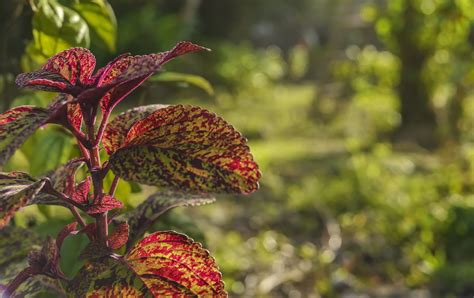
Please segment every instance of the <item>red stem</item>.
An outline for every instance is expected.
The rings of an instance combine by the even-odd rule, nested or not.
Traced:
[[[105,111],[102,116],[102,118],[98,132],[96,137],[93,143],[93,146],[98,146],[103,136],[103,134],[107,125],[108,120],[110,115],[110,111]]]
[[[118,185],[119,179],[120,179],[119,176],[115,176],[111,186],[109,190],[109,194],[110,196],[114,196],[116,189]]]
[[[72,213],[76,220],[81,226],[81,227],[85,227],[86,225],[85,221],[83,219],[79,213],[76,207],[74,206],[70,206],[71,213]]]
[[[94,201],[97,202],[102,198],[103,194],[103,177],[101,169],[101,164],[99,152],[98,143],[94,144],[96,139],[94,135],[94,125],[96,117],[97,107],[96,107],[91,110],[91,115],[86,116],[85,120],[86,124],[88,139],[93,145],[89,151],[90,155],[92,181],[94,186]],[[107,246],[108,231],[108,227],[107,212],[105,212],[100,214],[96,217],[97,237],[101,243]],[[102,134],[100,130],[105,128],[105,124],[101,123],[101,127],[97,135],[100,143],[99,134]],[[107,117],[103,117],[102,122],[107,121]]]

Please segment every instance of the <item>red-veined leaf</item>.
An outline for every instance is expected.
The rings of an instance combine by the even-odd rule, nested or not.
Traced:
[[[128,94],[144,82],[150,76],[159,69],[165,63],[179,56],[189,53],[208,49],[189,42],[179,42],[173,49],[161,53],[137,56],[133,56],[125,55],[118,59],[111,65],[106,66],[107,69],[102,71],[100,70],[101,76],[96,78],[98,83],[97,87],[110,85],[114,87],[101,101],[101,106],[104,111],[109,111]]]
[[[91,179],[89,175],[85,180],[80,183],[70,195],[72,200],[79,204],[83,204],[87,205],[89,202],[89,193],[90,191]]]
[[[88,205],[84,208],[84,211],[90,215],[92,215],[109,211],[113,209],[119,208],[123,208],[123,203],[112,196],[108,195],[105,195],[101,198],[100,202],[96,203],[95,202]]]
[[[19,172],[12,172],[10,173],[0,173],[0,228],[4,227],[9,221],[16,211],[30,203],[46,183],[46,179],[36,180],[25,173]]]
[[[112,171],[123,179],[150,185],[155,185],[182,190],[213,192],[233,192],[247,194],[258,189],[258,181],[261,175],[247,145],[246,139],[230,125],[221,118],[204,109],[192,106],[176,105],[160,109],[133,124],[129,130],[121,148],[112,154],[109,161]]]
[[[167,106],[163,105],[155,104],[157,105],[152,105],[137,107],[126,111],[122,113],[117,116],[108,124],[103,137],[102,141],[105,148],[108,154],[111,154],[123,145],[129,129],[135,122],[144,118],[159,109]]]
[[[95,58],[89,50],[84,48],[71,48],[57,54],[48,60],[41,70],[35,72],[20,74],[16,79],[16,83],[21,87],[27,87],[38,90],[62,92],[68,93],[76,95],[86,86],[90,84],[90,77],[95,67]]]
[[[26,140],[30,136],[39,128],[45,124],[50,116],[50,112],[46,109],[29,106],[20,106],[9,110],[2,114],[0,114],[0,165],[4,165],[13,154]]]
[[[167,190],[169,191],[162,191],[151,195],[141,204],[131,211],[121,215],[114,220],[114,222],[127,222],[129,226],[129,239],[127,243],[127,248],[131,247],[145,232],[163,213],[173,208],[181,206],[197,206],[212,203],[216,200],[211,194],[195,194],[173,191]]]
[[[117,296],[138,297],[146,297],[152,295],[156,297],[223,297],[227,296],[221,276],[215,261],[202,246],[186,236],[172,231],[154,233],[148,236],[135,245],[124,257],[121,261],[109,259],[102,263],[90,263],[84,266],[77,276],[69,285],[68,291],[80,297],[113,297]]]

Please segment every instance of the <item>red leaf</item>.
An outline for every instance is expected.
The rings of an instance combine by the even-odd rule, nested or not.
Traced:
[[[106,195],[104,195],[101,199],[99,203],[94,203],[88,206],[83,210],[90,215],[106,212],[112,210],[112,209],[121,208],[123,207],[123,203],[118,200],[112,196]]]
[[[83,205],[87,205],[89,201],[88,198],[90,190],[91,180],[89,176],[77,186],[71,196],[71,199],[79,204]]]
[[[221,274],[218,269],[214,259],[210,256],[208,251],[202,248],[201,244],[195,242],[187,236],[169,231],[171,232],[157,232],[145,238],[134,246],[130,252],[125,257],[129,265],[141,279],[149,289],[156,296],[161,296],[182,295],[183,292],[173,287],[162,288],[162,281],[165,280],[169,283],[174,283],[179,285],[190,291],[192,294],[200,296],[227,296],[224,287]]]
[[[152,295],[156,297],[227,297],[222,278],[215,261],[202,246],[186,236],[172,231],[155,233],[145,238],[135,245],[130,252],[126,254],[121,262],[109,258],[101,262],[89,263],[84,266],[73,281],[69,284],[68,291],[82,297],[115,297],[119,296],[136,297],[147,297]]]
[[[16,78],[16,83],[21,87],[27,87],[39,90],[61,92],[69,93],[75,95],[79,94],[84,87],[90,84],[90,78],[95,66],[95,58],[89,50],[82,48],[72,48],[59,53],[48,60],[41,70],[29,73],[21,74]]]
[[[107,111],[111,109],[127,95],[141,84],[151,75],[159,69],[165,63],[181,55],[189,53],[208,49],[189,42],[180,42],[172,49],[165,52],[140,56],[123,56],[115,61],[112,65],[108,65],[106,70],[101,71],[101,76],[98,80],[98,86],[105,86],[109,85],[114,87],[101,101],[101,106],[103,110]]]
[[[127,243],[129,234],[129,226],[126,222],[118,225],[115,230],[110,236],[108,239],[109,246],[113,249],[117,249],[123,246]]]
[[[111,154],[123,145],[125,141],[128,132],[131,126],[136,122],[146,117],[157,110],[166,107],[166,105],[160,105],[152,105],[137,107],[126,111],[122,113],[117,116],[107,125],[102,141],[105,148],[108,154]]]
[[[18,86],[22,88],[27,87],[31,89],[46,91],[59,92],[67,92],[73,89],[73,85],[67,80],[61,76],[61,75],[42,70],[37,71],[29,73],[23,73],[17,76],[15,81]]]
[[[82,48],[72,48],[61,52],[50,58],[42,68],[43,70],[58,74],[67,80],[73,85],[88,85],[90,82],[90,77],[95,67],[96,61],[94,56],[88,49]]]

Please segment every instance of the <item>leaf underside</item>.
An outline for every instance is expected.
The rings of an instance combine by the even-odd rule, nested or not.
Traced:
[[[175,232],[168,231],[155,233],[145,238],[135,245],[130,252],[125,255],[122,261],[108,259],[101,263],[90,263],[86,264],[69,286],[68,291],[77,297],[112,297],[119,296],[146,297],[165,297],[176,296],[183,297],[200,296],[227,297],[221,275],[214,260],[202,246],[186,236]]]
[[[127,222],[129,226],[129,238],[127,244],[127,248],[131,247],[145,232],[150,225],[154,222],[164,213],[170,209],[181,206],[197,206],[212,203],[216,200],[214,197],[208,194],[192,194],[168,190],[166,191],[162,191],[151,195],[142,203],[133,210],[118,217],[113,221],[118,222]]]
[[[0,228],[4,227],[9,221],[16,211],[32,202],[34,198],[43,187],[47,180],[36,180],[25,173],[19,172],[12,172],[10,173],[0,173]]]
[[[198,107],[183,105],[176,105],[159,109],[133,124],[124,138],[123,131],[117,133],[116,140],[124,140],[120,148],[111,155],[110,162],[112,171],[123,179],[145,184],[189,191],[208,192],[231,192],[248,194],[258,189],[258,181],[261,175],[247,145],[246,139],[230,125],[221,118],[206,110]]]

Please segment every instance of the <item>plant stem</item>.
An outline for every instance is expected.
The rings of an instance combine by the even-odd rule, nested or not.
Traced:
[[[86,122],[87,133],[88,139],[93,145],[89,151],[90,155],[91,169],[91,174],[92,180],[94,187],[94,202],[99,202],[103,195],[103,177],[101,169],[101,163],[100,159],[98,143],[95,144],[96,137],[94,135],[94,124],[96,117],[97,108],[94,108],[88,118]],[[103,245],[107,246],[108,231],[108,227],[107,212],[105,212],[100,214],[96,217],[97,237]],[[99,132],[97,136],[100,143]],[[103,125],[105,128],[105,124],[101,124],[101,128]],[[103,118],[102,122],[105,120]]]
[[[75,218],[77,222],[82,226],[80,227],[85,227],[86,225],[85,221],[84,220],[79,213],[76,207],[75,206],[71,206],[68,208],[72,211],[71,212]]]
[[[105,111],[102,117],[102,118],[97,135],[93,143],[93,146],[98,146],[102,138],[104,132],[110,115],[110,111]]]
[[[120,179],[119,176],[115,176],[111,186],[109,190],[109,194],[110,196],[114,196],[116,189],[118,185],[119,179]]]

